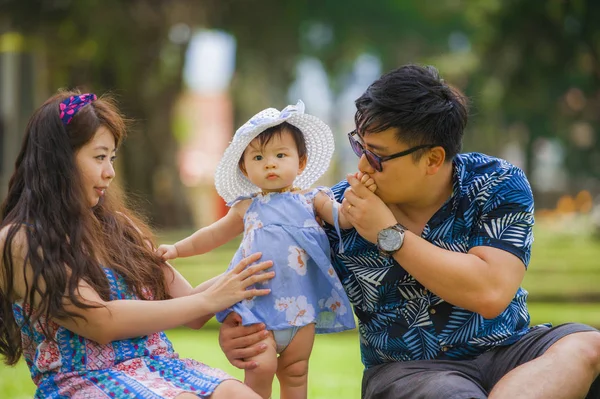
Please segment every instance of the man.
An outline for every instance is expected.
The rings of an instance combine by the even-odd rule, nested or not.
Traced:
[[[442,81],[434,68],[409,65],[395,70],[375,81],[357,101],[356,130],[349,135],[352,147],[360,157],[357,176],[350,176],[332,189],[355,229],[342,232],[343,253],[338,251],[339,243],[335,232],[328,228],[334,265],[358,317],[362,360],[365,366],[362,396],[366,398],[571,398],[600,398],[600,333],[591,327],[579,324],[529,327],[529,315],[526,304],[527,294],[520,286],[530,259],[533,219],[533,200],[528,181],[522,171],[502,160],[480,154],[459,154],[467,118],[466,100]],[[233,317],[221,327],[220,344],[232,364],[244,368],[256,366],[241,360],[261,350],[262,326],[235,326],[237,319]],[[374,194],[362,187],[357,179],[364,174],[371,176],[379,187]]]

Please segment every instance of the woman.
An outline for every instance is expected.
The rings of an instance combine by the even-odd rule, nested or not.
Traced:
[[[124,121],[111,101],[88,94],[61,92],[46,101],[30,119],[24,140],[1,212],[0,243],[2,250],[2,266],[0,276],[0,352],[8,365],[13,365],[24,355],[37,388],[36,398],[198,398],[258,398],[254,392],[223,372],[189,359],[179,359],[163,331],[182,325],[198,329],[215,313],[243,299],[267,294],[270,290],[245,288],[273,277],[273,273],[253,274],[271,267],[271,262],[262,262],[245,269],[260,258],[260,253],[243,259],[234,270],[193,288],[178,272],[156,255],[149,230],[126,206],[111,183],[115,175],[113,164],[117,149],[125,134]]]

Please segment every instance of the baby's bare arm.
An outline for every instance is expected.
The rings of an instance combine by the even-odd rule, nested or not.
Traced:
[[[174,244],[177,249],[178,257],[184,257],[203,254],[212,250],[228,242],[243,232],[243,213],[240,211],[247,209],[247,204],[245,208],[241,202],[233,206],[224,217],[210,225],[200,229],[190,236]]]
[[[333,214],[333,208],[335,207],[339,209],[341,205],[336,201],[332,199],[323,192],[319,192],[315,197],[314,204],[315,212],[318,217],[326,222],[331,225],[335,225]],[[338,220],[340,228],[344,229],[348,229],[354,227],[350,224],[342,213],[338,211]]]

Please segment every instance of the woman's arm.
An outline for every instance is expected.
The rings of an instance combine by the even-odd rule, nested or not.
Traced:
[[[99,307],[83,309],[76,306],[65,296],[63,302],[66,311],[72,312],[84,318],[77,317],[53,320],[58,324],[77,334],[102,344],[123,339],[142,336],[180,326],[224,309],[246,298],[269,294],[269,289],[245,289],[251,285],[273,278],[274,273],[254,274],[271,267],[272,261],[267,261],[248,267],[259,259],[262,254],[258,253],[245,258],[232,270],[219,277],[202,292],[168,300],[155,301],[137,300],[124,300],[104,301],[90,285],[82,281],[78,284],[77,299],[83,303]],[[23,261],[27,252],[24,232],[19,232],[14,240],[13,251],[13,259],[15,270],[26,270],[25,276],[19,272],[14,273],[13,282],[18,299],[27,297],[27,287],[31,286],[33,275],[31,267]],[[39,308],[39,298],[35,298],[33,304],[34,308]],[[45,289],[45,285],[39,284],[41,290]]]
[[[222,274],[214,277],[200,284],[194,288],[183,275],[176,270],[172,265],[166,263],[164,274],[169,295],[173,298],[177,298],[187,296],[206,291],[210,287],[222,276]],[[203,325],[215,315],[212,313],[198,318],[197,319],[185,324],[186,327],[194,329],[200,329]]]
[[[168,300],[158,301],[128,300],[103,301],[93,289],[83,282],[79,285],[79,296],[81,301],[88,304],[102,305],[98,308],[80,309],[67,302],[64,306],[69,310],[84,316],[86,320],[78,318],[54,320],[60,325],[80,335],[101,343],[146,335],[180,326],[222,310],[244,299],[269,294],[269,289],[245,289],[251,285],[273,278],[274,272],[253,275],[272,266],[272,262],[268,261],[247,267],[259,259],[261,254],[257,253],[245,258],[232,270],[216,279],[212,285],[202,292]]]

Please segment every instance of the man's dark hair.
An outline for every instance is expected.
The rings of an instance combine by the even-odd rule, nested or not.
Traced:
[[[446,153],[446,160],[450,161],[461,151],[463,133],[468,117],[467,102],[465,97],[456,89],[449,86],[440,77],[437,69],[431,66],[406,65],[385,74],[369,86],[363,95],[355,101],[357,109],[355,120],[358,133],[362,135],[376,133],[392,128],[398,128],[397,139],[412,146],[424,144],[432,144],[442,146]],[[415,159],[419,158],[423,152],[419,151],[415,153]]]

